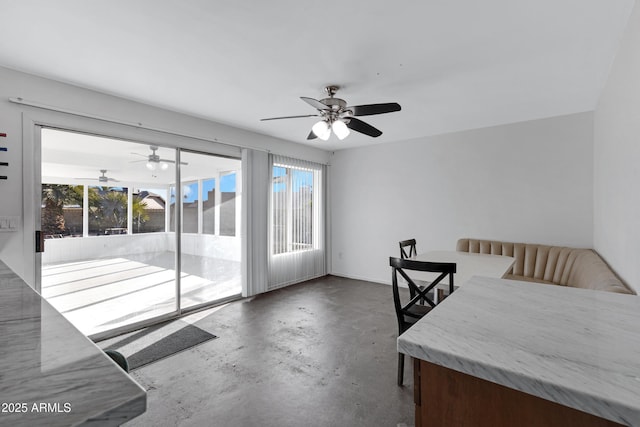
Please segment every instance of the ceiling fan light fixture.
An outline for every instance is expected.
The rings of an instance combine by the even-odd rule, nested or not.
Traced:
[[[167,162],[161,161],[160,164],[160,169],[164,171],[168,169],[169,165]]]
[[[157,166],[155,162],[149,161],[146,164],[147,169],[151,170],[152,171],[156,170]]]
[[[349,129],[348,128],[344,122],[340,120],[337,120],[332,123],[332,129],[336,136],[337,136],[339,140],[342,140],[347,137],[350,133]]]
[[[337,84],[324,87],[328,97],[320,100],[307,97],[300,97],[301,100],[317,110],[315,114],[274,117],[261,119],[261,121],[310,117],[321,117],[320,121],[315,124],[306,139],[311,140],[318,138],[325,141],[329,139],[332,130],[341,141],[353,131],[375,138],[382,135],[382,131],[355,117],[362,116],[369,116],[401,111],[401,106],[395,102],[355,105],[350,106],[345,100],[334,96],[340,88]]]
[[[319,138],[324,141],[328,140],[330,136],[331,130],[328,123],[323,120],[319,120],[312,128],[313,133]]]

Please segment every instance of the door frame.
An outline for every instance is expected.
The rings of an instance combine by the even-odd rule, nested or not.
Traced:
[[[42,256],[36,252],[35,231],[41,231],[41,151],[42,147],[41,132],[42,128],[52,128],[64,131],[75,132],[149,145],[159,145],[176,150],[176,182],[180,182],[180,152],[184,150],[202,154],[235,158],[243,162],[241,148],[197,139],[172,133],[141,128],[131,124],[42,109],[35,109],[28,112],[22,111],[23,154],[23,208],[24,216],[23,253],[25,261],[25,275],[22,279],[41,294],[41,268]],[[180,305],[180,233],[176,232],[176,311],[93,335],[89,337],[95,341],[104,339],[178,317],[185,313],[225,303],[236,298],[235,297],[183,310]],[[177,213],[176,220],[181,221],[180,209],[176,209]],[[242,246],[247,238],[246,234],[241,234]],[[241,279],[244,294],[246,281]],[[176,192],[181,190],[177,184]],[[240,272],[244,275],[244,267]]]

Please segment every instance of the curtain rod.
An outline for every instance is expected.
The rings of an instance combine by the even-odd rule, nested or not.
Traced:
[[[58,112],[102,121],[156,132],[208,142],[216,143],[236,148],[242,148],[251,149],[264,152],[271,153],[271,151],[267,149],[244,145],[227,143],[221,141],[216,138],[211,139],[172,131],[160,128],[145,126],[141,123],[127,122],[121,120],[85,113],[25,100],[20,97],[9,97],[9,101],[13,103]]]

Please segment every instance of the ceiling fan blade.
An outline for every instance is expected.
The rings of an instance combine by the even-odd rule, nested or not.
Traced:
[[[401,110],[401,106],[397,103],[382,103],[378,104],[373,104],[354,106],[346,107],[353,112],[353,116],[363,116],[381,114],[392,112],[399,111]]]
[[[130,154],[131,154],[147,158],[148,156],[149,155],[139,154],[141,153],[130,152]]]
[[[302,100],[318,110],[330,110],[332,109],[328,106],[319,101],[312,98],[305,97],[301,97]]]
[[[176,162],[174,160],[164,159],[160,158],[159,160],[160,162],[173,163],[175,164]],[[190,163],[186,162],[180,162],[180,165],[187,165]]]
[[[377,137],[383,134],[382,132],[374,127],[368,124],[363,121],[356,118],[350,118],[348,123],[346,123],[347,127],[353,130],[367,135],[373,137]]]
[[[319,115],[315,114],[310,114],[312,115],[307,115],[287,116],[280,117],[264,118],[259,120],[262,121],[266,121],[273,120],[286,119],[299,118],[312,117],[316,117]]]
[[[158,162],[175,163],[177,163],[173,160],[172,160],[160,158],[159,160],[158,158]],[[140,160],[130,161],[127,163],[134,163],[147,162],[150,160],[146,159],[148,160]],[[186,162],[181,162],[181,165],[187,165],[190,163]],[[130,154],[134,154],[136,153],[132,153]],[[144,156],[147,157],[149,156]]]
[[[316,139],[317,137],[317,136],[313,131],[312,129],[307,137],[307,141],[308,140]]]

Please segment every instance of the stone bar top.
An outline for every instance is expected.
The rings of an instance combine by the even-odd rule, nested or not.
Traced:
[[[474,276],[469,281],[398,338],[398,352],[508,387],[625,425],[640,426],[640,298],[636,296],[559,286]]]
[[[146,408],[146,391],[122,370],[91,341],[81,333],[35,291],[0,261],[0,426],[76,426],[83,425],[112,426],[119,425],[144,412]]]
[[[457,267],[457,271],[454,275],[454,280],[455,286],[463,286],[469,279],[475,275],[489,277],[502,278],[511,268],[515,262],[515,258],[506,256],[463,252],[455,251],[429,251],[418,255],[412,258],[419,261],[456,263]],[[440,273],[412,272],[411,276],[423,280],[431,282],[437,278]]]

